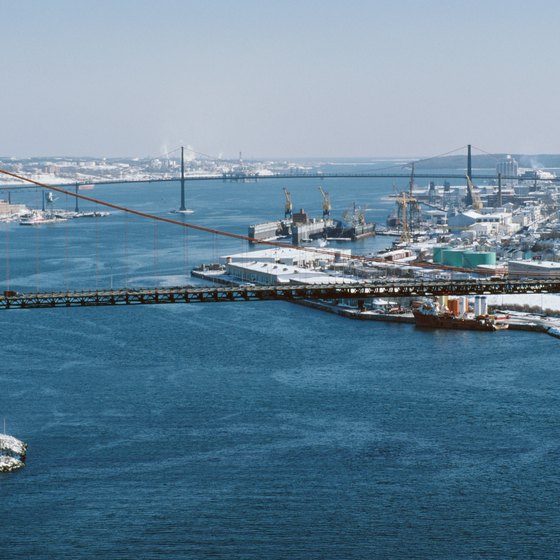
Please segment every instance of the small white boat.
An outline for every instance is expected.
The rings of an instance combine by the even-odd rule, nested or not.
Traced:
[[[182,210],[178,209],[179,210],[173,210],[169,211],[172,213],[179,214],[190,214],[194,213],[194,210],[190,209],[186,209]]]
[[[33,226],[40,225],[49,224],[67,221],[67,219],[58,216],[47,214],[41,213],[43,212],[33,211],[31,214],[25,215],[20,218],[19,224],[23,226]]]

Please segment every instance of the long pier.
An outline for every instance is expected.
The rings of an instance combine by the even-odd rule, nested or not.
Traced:
[[[166,288],[128,288],[112,290],[17,293],[19,292],[5,292],[0,297],[0,309],[34,309],[107,306],[169,304],[178,303],[253,302],[279,300],[284,301],[354,299],[362,299],[370,297],[415,297],[448,295],[453,296],[495,294],[560,293],[560,278],[543,280],[521,279],[437,281],[423,282],[406,280],[344,284],[296,284],[261,286],[186,286]]]

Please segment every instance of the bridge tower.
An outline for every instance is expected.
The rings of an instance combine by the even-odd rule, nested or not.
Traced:
[[[184,212],[186,210],[185,201],[185,187],[184,164],[184,148],[185,147],[181,146],[181,198],[180,211]]]
[[[412,162],[411,167],[411,174],[409,184],[408,213],[409,212],[408,220],[408,224],[409,228],[419,227],[420,221],[420,204],[413,194],[414,186],[415,162]]]

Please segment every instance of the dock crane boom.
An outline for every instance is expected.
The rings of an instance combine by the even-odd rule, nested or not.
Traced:
[[[469,176],[466,174],[467,186],[467,205],[472,205],[474,210],[480,210],[483,206],[479,193],[474,190],[474,187]]]
[[[285,197],[285,219],[291,219],[293,216],[293,206],[291,197],[291,193],[285,188],[283,188],[284,193]]]
[[[399,212],[401,220],[401,233],[400,242],[410,242],[411,238],[410,224],[408,218],[408,207],[413,199],[404,191],[396,198],[396,202],[399,208]]]
[[[323,199],[323,206],[322,204],[323,212],[323,219],[330,219],[331,204],[330,200],[329,193],[324,191],[322,187],[323,186],[318,187],[322,195]]]

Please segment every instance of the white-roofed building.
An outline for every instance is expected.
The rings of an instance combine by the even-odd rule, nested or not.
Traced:
[[[238,280],[245,282],[267,285],[280,284],[286,284],[292,282],[299,282],[307,278],[329,277],[326,274],[305,268],[280,263],[253,261],[251,262],[232,262],[226,263],[226,274]]]
[[[508,273],[510,276],[525,277],[534,277],[538,278],[547,277],[560,277],[560,262],[530,260],[508,261]]]
[[[263,263],[279,263],[287,265],[299,267],[306,266],[315,266],[323,262],[330,263],[342,259],[351,257],[351,250],[347,249],[307,248],[305,250],[288,247],[274,247],[255,251],[249,251],[220,257],[220,261],[224,264],[235,263],[249,263],[257,261]]]
[[[512,214],[508,212],[500,212],[486,213],[473,210],[469,210],[448,218],[448,225],[451,232],[457,233],[466,230],[474,231],[478,235],[508,235],[513,233],[518,230],[520,226],[512,221]]]

